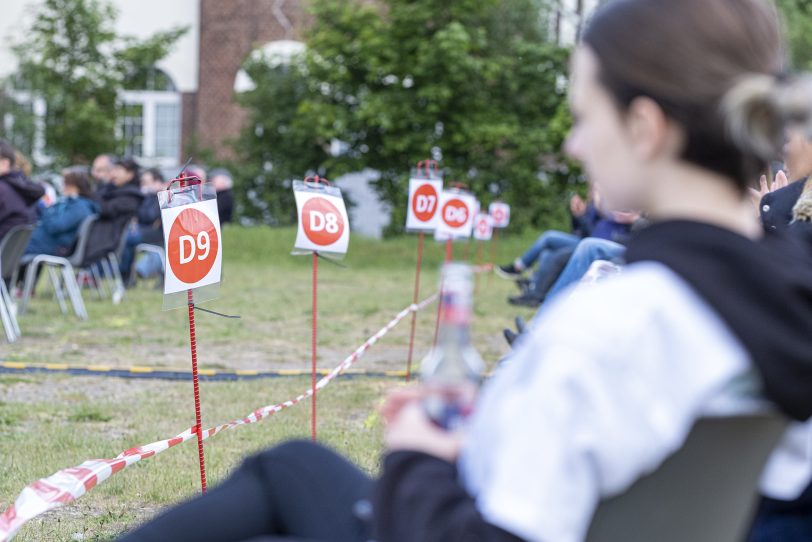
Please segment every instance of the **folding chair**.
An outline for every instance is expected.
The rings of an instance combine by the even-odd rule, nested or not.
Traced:
[[[758,481],[765,463],[787,426],[787,421],[777,414],[765,413],[732,417],[704,418],[696,423],[683,447],[668,459],[653,473],[640,479],[625,493],[601,502],[591,523],[587,542],[743,542],[750,527],[758,493]]]
[[[84,320],[88,317],[76,277],[76,270],[91,265],[84,260],[87,253],[88,239],[94,226],[98,220],[98,215],[91,215],[81,223],[78,230],[76,246],[72,254],[68,257],[62,257],[42,254],[33,256],[30,260],[26,273],[20,313],[25,313],[36,281],[38,266],[43,265],[47,268],[58,302],[63,313],[67,312],[62,286],[63,282],[74,311],[79,319]]]
[[[14,288],[16,281],[17,273],[21,259],[33,233],[35,226],[28,225],[24,226],[17,226],[8,231],[0,242],[0,316],[8,342],[15,342],[21,333],[16,317],[16,307],[7,287],[7,280]]]
[[[131,226],[137,222],[135,218],[130,221],[125,223],[122,229],[119,233],[119,240],[118,245],[115,251],[109,253],[101,262],[106,276],[112,281],[111,292],[111,297],[114,304],[119,304],[124,297],[126,290],[123,278],[120,269],[120,261],[127,244],[127,232]]]

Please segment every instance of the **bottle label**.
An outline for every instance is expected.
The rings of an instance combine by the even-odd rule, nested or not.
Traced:
[[[459,295],[454,293],[444,292],[442,296],[442,306],[441,321],[446,324],[459,325],[469,325],[471,321],[471,307],[459,302]]]

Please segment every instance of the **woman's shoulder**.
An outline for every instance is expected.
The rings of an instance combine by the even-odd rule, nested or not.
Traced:
[[[591,345],[598,351],[608,345],[617,350],[626,349],[637,350],[643,343],[681,341],[703,342],[709,347],[714,344],[733,345],[736,350],[740,348],[729,330],[705,300],[678,275],[664,264],[653,262],[641,262],[626,266],[622,272],[594,284],[580,284],[551,302],[534,320],[533,327],[540,340],[546,342],[551,340],[572,342],[580,347]]]

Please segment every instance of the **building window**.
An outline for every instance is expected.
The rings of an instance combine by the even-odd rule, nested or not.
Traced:
[[[178,92],[170,91],[123,91],[118,94],[122,110],[118,120],[118,135],[122,142],[122,154],[134,157],[145,166],[170,167],[177,165],[179,160],[181,131],[181,97]]]
[[[117,123],[117,136],[121,142],[119,153],[136,158],[142,165],[150,167],[173,167],[177,165],[180,157],[181,119],[181,96],[171,78],[163,70],[153,67],[130,74],[124,84],[124,90],[119,92],[119,111]]]
[[[155,156],[162,158],[177,158],[180,153],[180,108],[178,103],[157,103],[155,113]]]
[[[122,106],[118,120],[121,140],[123,151],[122,155],[129,156],[139,157],[143,156],[143,104],[135,103],[127,103]]]

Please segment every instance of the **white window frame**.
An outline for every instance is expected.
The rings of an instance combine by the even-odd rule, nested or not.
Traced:
[[[19,104],[31,104],[34,117],[34,139],[32,145],[32,154],[31,158],[35,164],[45,166],[49,166],[53,161],[51,157],[45,153],[45,119],[47,112],[47,105],[45,99],[40,96],[35,95],[28,91],[11,91],[9,97]],[[8,128],[12,128],[15,121],[13,115],[9,114],[3,119]]]
[[[134,157],[143,165],[154,167],[174,167],[178,165],[179,157],[156,157],[156,113],[157,105],[176,105],[178,112],[178,133],[179,141],[182,134],[182,108],[181,93],[173,91],[163,91],[130,90],[118,92],[119,103],[130,105],[142,105],[142,156]],[[117,125],[117,130],[121,129]],[[118,137],[122,137],[119,132]]]

